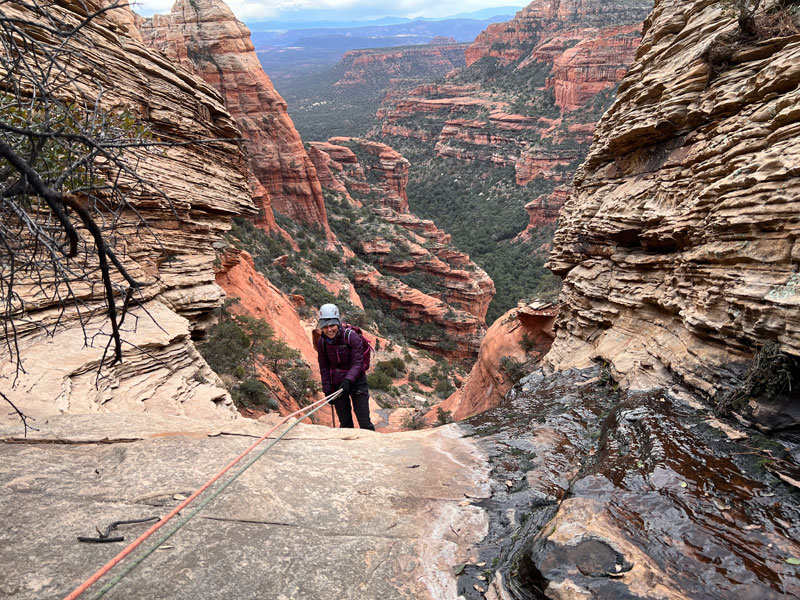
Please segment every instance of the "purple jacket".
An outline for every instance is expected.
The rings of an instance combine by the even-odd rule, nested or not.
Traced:
[[[347,378],[353,383],[363,375],[363,346],[361,338],[355,331],[347,330],[340,326],[339,331],[333,339],[329,339],[323,333],[317,344],[318,359],[324,394],[329,394],[336,389]]]

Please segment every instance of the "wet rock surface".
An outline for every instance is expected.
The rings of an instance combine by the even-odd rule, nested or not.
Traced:
[[[498,599],[636,598],[757,599],[796,597],[800,594],[800,567],[792,564],[800,555],[800,490],[777,477],[776,472],[797,479],[798,437],[789,433],[773,438],[722,423],[678,388],[645,394],[625,394],[598,368],[550,374],[534,373],[508,394],[502,406],[470,420],[468,426],[488,454],[493,465],[493,497],[480,503],[491,515],[490,535],[484,541],[475,564],[468,564],[459,578],[459,592],[467,598],[483,598],[475,586],[486,590],[486,597]]]

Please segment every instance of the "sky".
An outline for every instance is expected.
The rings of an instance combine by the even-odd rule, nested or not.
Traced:
[[[239,20],[246,22],[269,21],[277,20],[287,21],[334,20],[338,21],[375,19],[387,16],[416,18],[421,17],[438,18],[495,6],[525,6],[531,0],[435,0],[395,0],[391,3],[384,0],[225,0]],[[139,14],[149,16],[155,13],[168,13],[175,0],[132,0],[133,8]]]

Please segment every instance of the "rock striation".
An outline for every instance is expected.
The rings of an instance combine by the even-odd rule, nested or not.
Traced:
[[[415,347],[458,360],[471,359],[478,353],[485,330],[484,321],[465,311],[454,308],[432,294],[427,294],[418,289],[414,288],[394,277],[382,275],[377,269],[368,269],[355,275],[355,284],[372,297],[386,304],[390,310],[396,312],[408,326],[405,335]]]
[[[591,140],[594,124],[610,101],[611,94],[633,60],[638,45],[641,24],[652,5],[651,0],[626,0],[614,3],[597,0],[535,0],[508,22],[491,24],[466,51],[466,69],[449,74],[447,84],[419,86],[404,95],[396,94],[389,96],[378,113],[381,124],[381,135],[412,138],[425,142],[434,141],[437,155],[468,161],[478,161],[497,166],[515,166],[517,184],[525,185],[539,178],[548,181],[551,188],[570,181]]]
[[[511,22],[490,24],[485,31],[478,35],[466,53],[466,60],[468,66],[486,57],[496,58],[502,64],[508,65],[518,61],[526,56],[526,50],[541,43],[543,37],[549,37],[552,33],[572,26],[578,28],[602,28],[629,22],[643,21],[653,4],[645,0],[616,0],[612,2],[604,0],[534,0],[517,13]],[[544,49],[540,47],[536,52],[541,53]]]
[[[408,213],[408,202],[406,191],[410,163],[398,152],[386,144],[365,139],[342,137],[335,137],[326,142],[312,142],[312,147],[327,154],[330,160],[326,163],[342,178],[341,185],[350,186],[354,192],[370,192],[375,186],[379,190],[377,198],[380,205],[386,206],[399,213]],[[350,145],[359,149],[360,159],[353,151]],[[331,181],[328,176],[325,181]]]
[[[563,185],[556,188],[552,193],[540,196],[527,203],[524,207],[529,215],[529,223],[526,228],[518,235],[516,239],[521,240],[529,240],[538,228],[555,223],[558,220],[560,212],[571,191],[571,186]]]
[[[126,320],[123,334],[125,349],[123,362],[97,373],[108,337],[105,319],[86,318],[94,311],[103,312],[102,286],[83,295],[86,339],[76,312],[32,296],[16,330],[23,371],[18,372],[3,343],[0,378],[16,383],[3,393],[32,416],[72,412],[140,411],[167,414],[235,417],[229,395],[196,351],[191,340],[202,335],[212,311],[222,303],[223,293],[213,280],[214,244],[220,241],[233,216],[255,213],[248,186],[246,160],[235,144],[218,142],[174,146],[155,152],[136,152],[138,174],[155,187],[130,189],[129,202],[149,224],[152,235],[143,233],[132,214],[120,215],[119,237],[126,242],[122,258],[131,273],[146,284],[135,297],[136,305]],[[92,74],[91,81],[83,79],[84,91],[95,98],[102,87],[102,107],[110,111],[129,111],[163,141],[185,142],[200,139],[236,138],[241,135],[216,90],[145,46],[131,32],[132,15],[125,9],[116,9],[92,19],[70,43],[73,54],[67,69]],[[80,23],[88,5],[66,1],[50,7],[70,22]],[[3,7],[7,14],[23,20],[32,18],[19,3]],[[93,68],[103,63],[103,72]],[[52,335],[43,335],[46,326]]]
[[[409,212],[405,190],[408,179],[409,162],[400,154],[385,144],[357,138],[333,138],[327,142],[312,142],[310,154],[327,189],[339,202],[363,208],[370,217],[355,222],[356,215],[334,215],[333,203],[329,202],[328,210],[341,239],[348,239],[359,256],[375,269],[366,269],[356,276],[356,283],[371,296],[387,303],[400,319],[413,328],[409,336],[417,346],[460,358],[476,355],[488,308],[495,291],[491,278],[471,261],[469,256],[452,247],[450,237],[429,220],[423,220]],[[445,335],[445,343],[437,337],[436,329]],[[359,235],[352,234],[355,226]]]
[[[742,42],[732,45],[737,24],[708,2],[659,0],[647,23],[636,61],[620,86],[617,99],[597,127],[595,143],[575,180],[575,191],[565,205],[549,266],[565,278],[557,337],[548,359],[557,369],[601,359],[611,363],[615,377],[632,389],[652,388],[674,377],[711,399],[731,389],[756,350],[769,340],[778,342],[785,353],[800,357],[800,278],[796,270],[800,254],[800,110],[800,35]],[[728,49],[731,59],[725,64],[708,64],[714,48]]]
[[[236,120],[246,141],[252,171],[257,182],[253,182],[254,193],[259,201],[258,223],[270,232],[278,230],[272,214],[272,208],[298,221],[328,231],[327,218],[316,172],[288,113],[286,104],[262,69],[250,38],[250,31],[221,0],[177,0],[169,15],[155,15],[151,18],[138,20],[142,37],[149,46],[161,51],[189,71],[198,75],[221,93],[229,110]]]
[[[434,38],[429,44],[379,49],[353,50],[346,52],[334,69],[343,73],[333,85],[339,88],[350,88],[362,86],[384,86],[392,80],[419,79],[432,79],[443,76],[453,69],[465,66],[465,52],[470,44],[458,43],[451,39]]]

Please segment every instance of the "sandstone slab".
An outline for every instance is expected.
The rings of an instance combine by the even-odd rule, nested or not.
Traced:
[[[266,597],[277,598],[456,598],[456,586],[451,567],[465,559],[472,546],[486,534],[487,520],[482,508],[458,505],[466,497],[485,497],[488,472],[484,459],[473,443],[462,439],[455,426],[413,433],[388,434],[300,425],[108,594],[109,598],[198,598]],[[44,422],[28,439],[85,440],[77,443],[0,443],[3,467],[0,477],[0,511],[4,524],[0,554],[4,575],[0,583],[0,596],[19,599],[64,596],[120,550],[121,544],[81,544],[75,539],[113,521],[166,514],[179,501],[175,499],[192,491],[266,431],[267,423],[198,421],[185,418],[113,414],[89,418],[67,414]],[[120,527],[129,540],[144,530],[144,525]],[[16,425],[0,425],[3,434],[18,435]],[[96,443],[105,437],[117,438],[117,443]],[[133,441],[119,441],[120,432]]]

